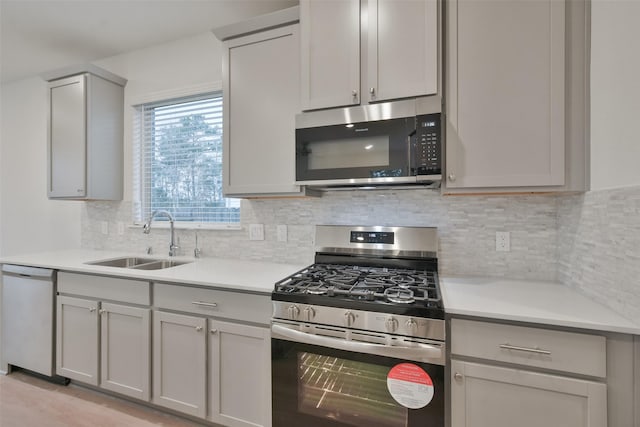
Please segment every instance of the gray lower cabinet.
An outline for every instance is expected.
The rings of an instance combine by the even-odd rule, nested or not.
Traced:
[[[541,426],[584,427],[607,427],[607,338],[598,334],[591,334],[454,318],[451,322],[451,427],[537,427]]]
[[[147,401],[150,399],[150,340],[151,334],[150,309],[127,306],[109,303],[102,303],[100,311],[101,315],[101,342],[100,387],[125,395]]]
[[[233,427],[271,426],[270,329],[209,319],[209,387],[210,419],[214,422]]]
[[[508,427],[516,425],[520,427],[557,426],[568,427],[602,427],[607,425],[607,389],[605,384],[596,382],[524,370],[453,360],[451,366],[454,373],[451,386],[452,418],[452,427]]]
[[[206,418],[206,364],[207,356],[206,349],[206,319],[199,317],[155,311],[153,312],[153,403],[200,418]]]
[[[271,405],[270,330],[268,326],[271,314],[270,296],[266,294],[247,293],[202,287],[181,286],[172,284],[154,283],[153,340],[153,402],[172,409],[230,427],[271,427]]]
[[[98,372],[98,358],[99,340],[98,317],[99,302],[77,298],[58,296],[57,300],[56,367],[56,374],[75,380],[97,386],[99,381]]]
[[[65,377],[112,391],[131,397],[147,401],[150,399],[150,359],[151,329],[150,308],[135,306],[127,303],[149,305],[149,284],[145,282],[115,278],[60,272],[58,278],[56,349],[56,373]],[[122,303],[107,302],[103,300],[122,301]]]
[[[97,386],[132,397],[148,401],[150,396],[149,380],[150,310],[147,309],[59,295],[57,299],[57,347],[56,368],[57,374],[75,380]]]

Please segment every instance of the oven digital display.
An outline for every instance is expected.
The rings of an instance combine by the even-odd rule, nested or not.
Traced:
[[[394,244],[395,233],[391,232],[362,231],[351,231],[351,235],[350,240],[351,243],[359,243],[382,244]]]

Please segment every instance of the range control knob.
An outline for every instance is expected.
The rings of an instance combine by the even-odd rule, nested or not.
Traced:
[[[303,310],[303,314],[304,320],[308,322],[312,321],[315,316],[315,310],[311,307],[305,307]]]
[[[344,322],[345,326],[350,327],[354,324],[355,320],[355,315],[350,311],[346,311],[344,314]]]
[[[417,322],[413,319],[411,318],[406,321],[405,325],[409,332],[413,333],[417,332],[418,326]]]
[[[395,317],[390,317],[385,320],[385,326],[388,332],[395,332],[398,328],[398,321]]]
[[[298,306],[296,305],[290,305],[287,310],[289,318],[293,320],[296,320],[298,317],[300,313],[300,310]]]

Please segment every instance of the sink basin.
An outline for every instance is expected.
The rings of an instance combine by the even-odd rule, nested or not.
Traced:
[[[161,261],[158,259],[145,258],[129,257],[120,258],[104,260],[89,262],[87,264],[112,267],[131,268],[143,264],[147,263]]]
[[[137,265],[132,268],[143,270],[152,270],[169,268],[189,263],[188,261],[161,260],[151,262]]]
[[[189,261],[184,261],[166,260],[154,258],[124,257],[122,258],[118,258],[88,262],[85,264],[112,267],[136,269],[153,270],[169,268],[189,263]]]

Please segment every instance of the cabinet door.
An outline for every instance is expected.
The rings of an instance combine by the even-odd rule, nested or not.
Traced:
[[[511,427],[515,425],[522,427],[558,426],[567,427],[601,427],[607,425],[607,396],[605,384],[551,375],[453,360],[451,371],[451,413],[452,427]]]
[[[48,192],[48,197],[81,197],[86,195],[86,113],[86,75],[81,75],[55,81],[49,84],[49,93],[50,111],[48,131],[49,132],[48,163],[49,170],[48,179],[49,183]]]
[[[269,329],[219,321],[209,320],[209,369],[210,413],[212,421],[231,427],[271,426],[271,374],[270,333]]]
[[[300,93],[299,48],[298,24],[296,24],[232,40],[226,43],[223,72],[225,100],[224,105],[224,121],[223,181],[225,195],[296,194],[300,192],[299,186],[295,186],[295,114],[299,112]]]
[[[153,403],[178,411],[202,418],[206,417],[206,319],[197,317],[154,311],[153,320]]]
[[[57,300],[56,373],[61,376],[98,386],[98,355],[99,341],[98,316],[99,302],[62,296],[58,296]]]
[[[300,0],[301,64],[301,101],[303,110],[308,110],[360,104],[360,0]]]
[[[140,399],[148,401],[150,396],[150,310],[146,309],[112,304],[103,303],[100,311],[101,315],[101,379],[100,386],[106,389]]]
[[[565,174],[565,2],[561,0],[527,1],[450,0],[447,4],[448,29],[447,46],[447,126],[446,163],[448,188],[559,186],[564,184]]]
[[[368,32],[367,98],[368,102],[433,94],[437,93],[438,69],[438,6],[436,0],[368,0]]]

